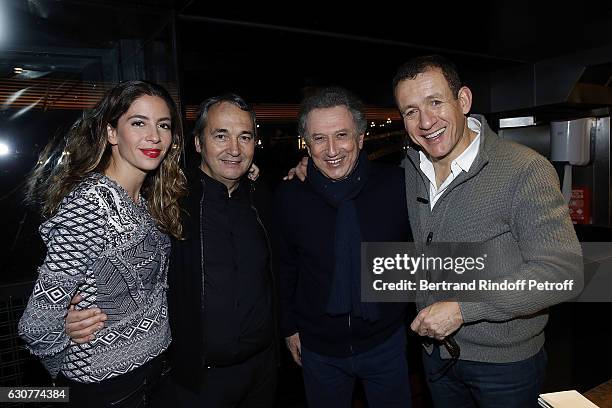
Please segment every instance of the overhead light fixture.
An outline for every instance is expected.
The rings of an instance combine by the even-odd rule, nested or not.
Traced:
[[[15,75],[20,79],[34,79],[42,77],[50,73],[50,71],[40,71],[24,69],[20,67],[15,67],[14,70]]]
[[[526,117],[521,117],[501,118],[499,121],[499,127],[502,128],[523,127],[527,126],[531,126],[535,125],[535,118],[532,116],[524,116]]]

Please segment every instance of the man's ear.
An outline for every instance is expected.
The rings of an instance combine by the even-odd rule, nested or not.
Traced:
[[[472,102],[472,93],[471,91],[468,87],[464,86],[459,90],[458,94],[458,98],[462,111],[463,114],[466,115],[468,114],[471,108]]]
[[[358,137],[358,144],[360,151],[363,147],[364,137],[366,135],[362,134]]]
[[[113,146],[118,144],[117,137],[117,130],[109,124],[108,123],[106,128],[107,132],[107,139],[109,143],[109,144]]]
[[[200,139],[199,135],[195,135],[197,136],[194,136],[194,140],[195,148],[197,153],[201,153],[201,148]]]

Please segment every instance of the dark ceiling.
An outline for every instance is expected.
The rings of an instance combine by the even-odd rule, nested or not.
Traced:
[[[16,16],[27,17],[27,24],[21,24],[22,40],[27,41],[28,36],[50,36],[49,44],[86,44],[90,47],[106,47],[110,42],[100,32],[118,32],[124,38],[168,36],[172,26],[172,15],[176,15],[178,63],[184,99],[189,103],[195,103],[208,95],[230,90],[238,92],[254,102],[275,102],[298,103],[305,89],[311,86],[335,84],[352,88],[368,103],[392,105],[390,82],[396,68],[411,56],[427,53],[441,53],[456,62],[466,82],[477,88],[487,88],[487,82],[482,80],[493,72],[520,67],[545,59],[612,44],[612,8],[609,2],[581,2],[568,7],[556,3],[544,4],[522,0],[493,2],[479,6],[462,3],[405,3],[389,5],[373,3],[325,4],[286,2],[274,6],[252,2],[246,6],[235,2],[222,6],[195,0],[65,0],[60,2],[44,0],[8,0]]]
[[[383,40],[388,40],[406,44],[405,48],[420,52],[444,50],[459,55],[480,54],[491,60],[519,60],[532,61],[611,43],[612,8],[609,2],[581,1],[565,6],[558,2],[538,2],[522,0],[489,2],[479,6],[469,6],[465,2],[441,3],[405,2],[391,5],[366,3],[363,7],[347,6],[336,6],[333,12],[328,8],[297,4],[297,8],[277,6],[266,9],[259,4],[250,8],[242,6],[231,9],[217,10],[207,2],[194,0],[181,2],[176,6],[182,6],[181,14],[216,18],[338,33]]]
[[[206,2],[192,1],[180,2],[182,65],[187,83],[198,83],[207,89],[219,91],[228,85],[256,99],[296,101],[305,87],[317,85],[338,84],[355,90],[372,103],[392,104],[390,82],[396,68],[403,62],[413,56],[426,53],[440,53],[455,61],[466,82],[476,88],[489,88],[488,77],[490,73],[524,66],[540,60],[612,44],[612,9],[609,2],[585,2],[567,7],[518,0],[493,2],[477,7],[469,7],[465,3],[437,4],[404,2],[399,5],[367,4],[361,7],[350,6],[331,8],[298,3],[266,8],[259,4],[250,8],[236,7],[231,10],[217,10]],[[232,79],[228,81],[220,80],[219,76]]]

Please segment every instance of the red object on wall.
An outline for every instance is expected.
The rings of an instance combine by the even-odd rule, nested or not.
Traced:
[[[573,186],[571,197],[569,204],[569,208],[571,219],[574,224],[591,224],[591,192],[589,187],[579,186]]]

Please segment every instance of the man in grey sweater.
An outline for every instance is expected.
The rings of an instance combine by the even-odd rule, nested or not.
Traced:
[[[407,132],[416,148],[409,148],[402,164],[406,173],[408,211],[415,241],[425,246],[435,242],[478,242],[499,249],[495,257],[496,275],[518,280],[573,280],[576,288],[582,285],[581,250],[560,190],[556,171],[545,158],[528,148],[499,138],[489,127],[482,116],[467,116],[473,99],[470,89],[462,85],[454,65],[441,56],[417,57],[400,67],[393,81],[394,93]],[[429,292],[417,302],[419,313],[410,326],[418,334],[430,339],[423,353],[424,365],[435,407],[535,407],[545,373],[544,330],[548,317],[547,308],[574,296],[576,292],[558,291],[517,291],[498,292],[496,297],[484,297],[473,302],[439,298]],[[455,362],[448,351],[453,351]]]

